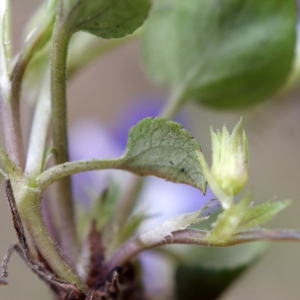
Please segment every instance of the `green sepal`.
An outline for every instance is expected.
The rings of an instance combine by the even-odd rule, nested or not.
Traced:
[[[236,204],[232,206],[227,210],[224,211],[218,215],[216,222],[212,230],[208,234],[206,240],[212,245],[221,245],[226,243],[238,230],[240,223],[244,216],[248,208],[250,203],[250,199],[251,195],[247,194],[243,199]]]
[[[269,201],[265,202],[258,205],[257,206],[248,208],[243,217],[238,227],[238,231],[242,231],[259,225],[268,221],[278,214],[281,211],[291,204],[292,200],[285,200],[281,201],[277,201],[275,202]]]

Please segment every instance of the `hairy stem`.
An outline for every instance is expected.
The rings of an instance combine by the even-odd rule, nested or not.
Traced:
[[[52,118],[53,141],[53,145],[55,152],[55,156],[56,164],[61,164],[69,160],[67,134],[66,90],[66,69],[68,46],[71,35],[62,21],[60,10],[61,3],[60,0],[57,4],[58,6],[57,15],[54,26],[51,50],[51,96]],[[69,177],[65,177],[56,184],[57,192],[57,199],[56,199],[58,218],[57,217],[60,236],[60,244],[64,253],[73,264],[75,263],[77,255],[77,241],[75,228],[74,211],[71,190],[71,181]]]
[[[98,159],[75,161],[73,162],[68,162],[63,164],[52,167],[43,172],[37,179],[36,181],[40,189],[43,190],[51,184],[56,181],[73,174],[81,172],[93,170],[110,169],[126,169],[126,165],[124,165],[124,161],[122,157],[117,159],[99,160]]]
[[[146,249],[148,249],[169,244],[183,244],[198,245],[212,247],[225,247],[256,241],[295,241],[300,242],[300,230],[273,230],[261,229],[241,232],[233,236],[228,242],[221,244],[212,244],[208,242],[206,238],[208,233],[208,231],[193,229],[186,229],[184,230],[172,232],[172,236],[166,236],[164,240],[160,242],[154,239],[153,243],[145,245],[140,241],[139,236],[133,238],[122,245],[115,253],[108,262],[107,265],[108,270],[113,270],[116,266],[120,266],[129,261],[135,256]]]
[[[21,219],[22,219],[33,240],[33,242],[54,272],[62,279],[76,284],[81,287],[83,286],[80,280],[72,268],[58,251],[56,245],[50,235],[43,220],[41,205],[41,199],[42,195],[40,190],[29,188],[24,181],[23,185],[18,179],[16,182],[12,181],[14,188],[17,192],[15,198],[10,181],[6,179],[4,183],[8,201],[10,207],[15,228],[26,258],[30,257],[29,249],[27,245],[23,227]],[[18,203],[18,210],[16,206],[16,200]]]

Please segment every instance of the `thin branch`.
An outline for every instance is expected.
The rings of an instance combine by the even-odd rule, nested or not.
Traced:
[[[67,131],[66,76],[66,69],[68,46],[71,35],[62,24],[62,15],[60,9],[62,5],[62,1],[57,1],[57,11],[52,40],[51,51],[51,95],[53,146],[55,150],[55,158],[56,164],[61,164],[69,161]],[[71,189],[71,181],[69,177],[65,177],[56,183],[56,203],[58,216],[57,220],[59,232],[60,244],[63,252],[74,266],[77,258],[78,249],[77,246],[77,241],[74,211]]]
[[[81,172],[93,170],[110,169],[125,169],[126,163],[124,166],[124,161],[121,156],[121,158],[113,159],[101,160],[97,159],[87,160],[83,160],[68,162],[58,165],[52,167],[43,172],[36,180],[38,187],[43,190],[54,182],[61,179],[73,174]]]
[[[8,276],[8,265],[9,261],[14,249],[19,245],[17,242],[15,242],[10,245],[5,254],[1,263],[2,272],[0,280],[0,285],[7,285],[8,283],[7,279],[6,279]]]
[[[113,270],[116,266],[120,266],[131,260],[135,256],[142,251],[159,246],[170,244],[183,244],[198,245],[210,247],[224,247],[246,243],[256,241],[272,241],[276,242],[289,241],[293,241],[300,242],[300,230],[272,230],[264,229],[252,230],[241,232],[235,235],[224,244],[212,244],[208,242],[206,238],[208,233],[208,231],[193,229],[184,229],[186,230],[176,231],[170,235],[165,237],[164,241],[158,243],[155,239],[152,244],[145,245],[140,241],[139,236],[134,237],[122,245],[115,253],[108,262],[107,265],[108,270]]]
[[[12,71],[10,79],[10,87],[7,99],[2,99],[1,104],[1,115],[7,152],[19,167],[23,170],[25,166],[25,160],[22,141],[22,135],[20,121],[20,98],[23,76],[28,65],[35,53],[41,49],[41,48],[50,37],[54,15],[49,15],[44,24],[38,29],[36,33],[23,47],[18,56],[17,61]]]
[[[7,285],[8,283],[7,279],[8,275],[8,264],[11,256],[14,250],[18,253],[32,271],[36,274],[46,283],[51,287],[55,286],[56,287],[64,290],[68,292],[68,296],[77,296],[74,298],[67,298],[70,299],[83,299],[83,300],[87,299],[86,295],[80,290],[76,284],[67,282],[59,279],[52,273],[48,271],[43,267],[40,264],[34,263],[30,255],[29,256],[25,253],[23,248],[19,243],[15,242],[10,245],[3,259],[1,264],[2,270],[2,276],[0,279],[0,285]]]

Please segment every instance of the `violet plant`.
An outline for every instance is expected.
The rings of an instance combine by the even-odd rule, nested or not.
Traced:
[[[172,119],[190,100],[217,109],[245,109],[267,99],[282,89],[291,79],[294,69],[296,41],[296,7],[293,0],[243,1],[189,0],[185,1],[167,0],[85,0],[47,0],[37,12],[27,27],[27,38],[16,57],[11,57],[9,0],[2,0],[0,4],[1,31],[0,64],[1,115],[5,146],[0,149],[6,195],[19,242],[11,244],[3,260],[1,283],[7,284],[7,265],[13,250],[17,251],[31,270],[47,284],[56,299],[217,299],[229,284],[260,257],[265,243],[248,243],[256,241],[299,241],[300,233],[296,230],[270,230],[259,227],[290,204],[290,200],[264,202],[258,205],[252,205],[250,192],[243,192],[248,179],[248,144],[241,117],[230,135],[225,125],[221,131],[211,129],[212,151],[212,165],[210,169],[199,144],[188,131]],[[170,87],[170,96],[157,116],[147,116],[130,129],[124,153],[118,157],[69,160],[66,95],[66,80],[94,59],[131,39],[140,39],[142,61],[146,72],[155,82]],[[144,176],[155,176],[172,182],[190,185],[200,193],[205,194],[207,183],[215,197],[197,210],[175,216],[154,226],[143,227],[143,222],[154,217],[146,211],[136,209],[138,200],[142,201]],[[106,182],[106,188],[99,194],[92,190],[88,193],[94,200],[90,208],[79,216],[75,212],[70,175],[93,170],[108,170],[112,169],[130,172],[138,176],[124,175]],[[172,261],[174,286],[161,293],[154,293],[142,278],[142,268],[147,272],[147,258],[142,253],[153,248],[163,259]],[[28,89],[29,100],[34,110],[28,149],[25,157],[20,124],[20,99],[22,86]],[[228,253],[234,263],[217,271],[204,266],[201,256],[210,255],[215,262],[226,254],[216,248],[244,244],[231,249]],[[46,189],[55,182],[55,196],[45,199],[42,213],[42,199]],[[169,247],[169,244],[199,245],[203,247],[191,248],[185,246]],[[34,249],[28,248],[26,237],[32,241]],[[93,36],[87,34],[72,36],[79,31],[87,32]],[[75,49],[68,58],[69,45]],[[101,149],[106,141],[97,140]],[[55,218],[51,218],[51,212],[55,206]]]

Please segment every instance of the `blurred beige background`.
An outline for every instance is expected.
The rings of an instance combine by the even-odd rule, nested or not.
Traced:
[[[261,105],[250,111],[243,113],[245,124],[250,146],[250,186],[254,192],[255,203],[275,197],[279,199],[290,198],[294,200],[293,204],[267,226],[274,228],[300,228],[300,102],[298,93],[294,92],[284,98]],[[100,59],[87,68],[68,85],[69,114],[70,124],[81,118],[97,118],[109,125],[113,123],[117,112],[123,110],[128,102],[132,101],[140,96],[155,94],[160,91],[149,82],[142,72],[139,62],[138,47],[137,43],[130,43]],[[230,288],[222,299],[227,300],[288,299],[292,300],[300,299],[300,243],[272,243],[265,257]],[[51,299],[46,287],[35,277],[15,253],[9,266],[9,285],[0,287],[0,300],[18,300]],[[206,155],[210,155],[209,124],[219,129],[225,122],[230,128],[239,118],[242,113],[222,113],[208,110],[200,106],[190,105],[187,109],[191,119],[194,123],[193,134],[201,144]],[[28,18],[40,1],[34,0],[12,0],[12,12],[14,39],[14,46],[18,49],[20,45],[22,28]],[[4,254],[9,244],[16,239],[5,198],[2,186],[0,186],[0,257]],[[22,112],[25,138],[28,133],[30,114],[24,105]]]

